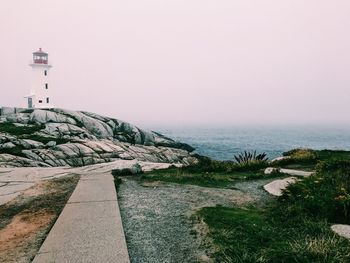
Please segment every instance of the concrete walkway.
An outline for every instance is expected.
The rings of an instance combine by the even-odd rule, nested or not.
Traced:
[[[121,219],[112,175],[109,173],[97,173],[89,175],[82,176],[76,188],[62,212],[33,261],[34,263],[49,262],[99,262],[130,263]]]
[[[112,162],[91,165],[80,167],[22,167],[6,168],[0,167],[0,205],[4,204],[9,201],[10,201],[27,189],[31,187],[37,182],[43,180],[48,180],[61,177],[70,174],[75,174],[80,175],[83,177],[87,175],[109,173],[114,169],[119,169],[130,168],[137,164],[141,166],[143,171],[148,171],[156,169],[162,169],[167,168],[173,164],[167,163],[160,163],[144,162],[133,160],[117,160]],[[180,164],[174,164],[180,166]]]

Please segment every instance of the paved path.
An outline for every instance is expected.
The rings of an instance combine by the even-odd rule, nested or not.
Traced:
[[[83,176],[91,174],[100,174],[110,172],[114,169],[118,169],[129,168],[137,164],[141,166],[143,171],[147,171],[155,169],[160,169],[169,167],[171,163],[158,163],[144,162],[133,160],[117,160],[113,162],[104,163],[75,168],[71,167],[24,167],[6,168],[0,167],[0,205],[4,204],[19,195],[25,190],[33,186],[37,182],[43,180],[47,180],[64,176],[70,174],[75,174]]]
[[[112,175],[109,173],[97,173],[88,175],[82,177],[64,209],[53,227],[33,261],[34,263],[65,262],[99,262],[130,263],[120,214]]]

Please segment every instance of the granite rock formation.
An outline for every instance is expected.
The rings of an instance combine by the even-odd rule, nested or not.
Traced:
[[[191,153],[194,149],[189,145],[177,142],[158,133],[141,129],[126,122],[88,112],[57,109],[27,109],[2,107],[0,113],[0,167],[47,166],[81,166],[114,161],[119,159],[152,162],[182,164],[187,165],[197,161]]]

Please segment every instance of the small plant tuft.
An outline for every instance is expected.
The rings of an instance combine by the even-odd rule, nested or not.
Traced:
[[[236,163],[241,164],[257,163],[266,162],[268,161],[267,154],[265,153],[257,154],[256,151],[252,152],[249,152],[245,151],[241,153],[238,153],[240,154],[234,156],[234,159]]]

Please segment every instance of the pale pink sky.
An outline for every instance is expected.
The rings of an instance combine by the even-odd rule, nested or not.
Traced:
[[[23,102],[23,96],[29,93],[31,53],[40,47],[49,53],[49,58],[53,65],[51,86],[53,91],[55,105],[62,108],[86,110],[115,117],[139,124],[194,124],[217,123],[223,124],[286,123],[350,123],[350,0],[255,0],[133,0],[129,1],[105,0],[2,0],[0,7],[0,92],[0,105],[15,106]]]

